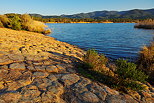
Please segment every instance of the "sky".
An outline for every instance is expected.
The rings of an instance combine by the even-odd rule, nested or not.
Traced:
[[[154,0],[0,0],[0,14],[11,13],[18,13],[22,14],[27,13],[35,13],[45,15],[58,15],[67,14],[65,15],[80,13],[85,13],[95,11],[109,10],[110,11],[122,11],[134,9],[149,9],[154,8]]]

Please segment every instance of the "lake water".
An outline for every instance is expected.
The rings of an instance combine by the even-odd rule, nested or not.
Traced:
[[[63,24],[46,24],[52,29],[53,33],[49,35],[55,38],[58,40],[66,42],[71,44],[76,45],[81,48],[85,49],[85,50],[93,48],[97,50],[101,53],[103,53],[108,57],[112,59],[115,59],[122,58],[130,60],[134,60],[137,58],[138,54],[138,53],[144,45],[148,45],[153,39],[154,35],[154,30],[135,29],[134,27],[134,23],[118,23],[104,24],[100,23],[92,24],[65,24],[61,23]]]

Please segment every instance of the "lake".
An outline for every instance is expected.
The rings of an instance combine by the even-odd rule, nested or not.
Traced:
[[[81,24],[69,24],[64,23],[54,24],[48,24],[50,23],[46,24],[52,29],[53,33],[48,36],[50,36],[55,38],[60,41],[63,41],[69,43],[73,45],[76,45],[81,48],[86,50],[92,48],[98,50],[99,53],[103,53],[104,54],[109,58],[113,60],[115,59],[122,58],[127,59],[131,61],[136,59],[138,55],[138,53],[144,45],[146,45],[150,44],[150,41],[152,41],[154,36],[154,30],[135,29],[134,26],[136,24],[132,23],[106,23],[108,24],[103,23],[99,23]]]

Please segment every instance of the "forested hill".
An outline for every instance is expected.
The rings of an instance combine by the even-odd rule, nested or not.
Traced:
[[[154,18],[154,9],[140,10],[142,9],[132,9],[134,10],[122,11],[97,11],[86,13],[82,13],[70,15],[53,16],[45,16],[38,14],[29,14],[32,16],[46,18],[56,18],[60,17],[71,18],[81,18],[81,19],[85,18],[100,19],[109,19],[120,18],[124,18],[139,19]]]

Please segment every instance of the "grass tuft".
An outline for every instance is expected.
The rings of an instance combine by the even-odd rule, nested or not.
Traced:
[[[109,60],[102,54],[98,54],[98,52],[96,50],[92,49],[90,50],[88,50],[86,54],[86,56],[85,54],[83,60],[87,67],[88,68],[95,71],[102,72],[104,71],[104,68],[103,68],[107,62]]]

